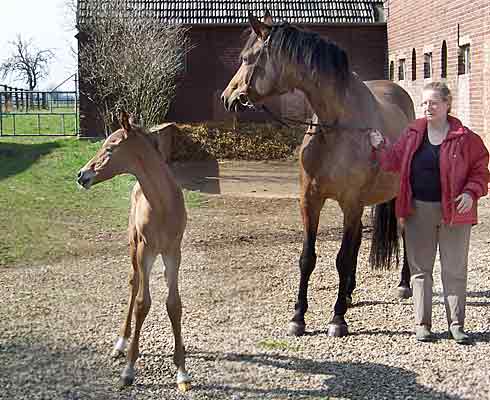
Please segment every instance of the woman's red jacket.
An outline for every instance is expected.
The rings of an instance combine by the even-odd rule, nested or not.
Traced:
[[[451,116],[447,116],[450,127],[446,138],[441,144],[440,153],[441,203],[443,223],[448,224],[477,224],[477,199],[488,194],[488,186],[490,175],[488,168],[489,158],[489,153],[480,137],[462,124],[460,120]],[[421,118],[412,122],[393,145],[385,145],[376,150],[375,156],[383,170],[400,173],[400,184],[399,193],[396,200],[396,214],[398,218],[406,219],[413,212],[412,192],[410,181],[411,164],[414,154],[422,142],[427,129],[427,118]],[[472,209],[464,214],[457,213],[455,198],[463,192],[470,194],[474,201]]]

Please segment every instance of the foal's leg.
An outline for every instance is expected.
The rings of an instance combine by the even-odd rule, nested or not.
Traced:
[[[406,250],[405,239],[405,235],[406,234],[402,233],[403,245],[403,264],[401,272],[401,279],[397,289],[397,297],[405,299],[412,297],[412,291],[410,287],[410,276],[411,278],[408,262]]]
[[[130,254],[132,265],[132,269],[129,275],[129,279],[130,293],[126,317],[121,325],[119,337],[112,352],[112,357],[117,358],[123,355],[128,343],[131,332],[131,322],[134,304],[139,285],[139,280],[137,263],[136,256],[136,249],[133,243],[130,246]]]
[[[136,254],[139,282],[138,292],[135,301],[135,330],[129,348],[127,358],[127,364],[123,370],[121,375],[120,382],[123,385],[130,385],[133,383],[135,374],[135,363],[139,355],[139,341],[141,329],[144,321],[151,307],[151,299],[149,285],[149,279],[152,267],[156,257],[154,253],[142,242],[138,242]]]
[[[337,300],[334,309],[334,316],[330,322],[328,328],[328,336],[344,336],[348,334],[348,327],[344,317],[347,310],[347,300],[349,279],[351,279],[355,270],[354,266],[357,261],[357,256],[361,240],[361,227],[362,207],[342,207],[344,214],[344,232],[341,247],[337,255],[336,264],[339,277],[339,287]]]
[[[181,326],[182,306],[178,288],[178,276],[181,258],[181,251],[178,249],[171,254],[167,254],[162,256],[165,266],[165,273],[168,289],[168,295],[166,305],[168,314],[171,321],[174,337],[175,346],[174,355],[174,363],[177,368],[177,383],[180,390],[185,391],[190,388],[191,379],[185,368],[185,352],[181,332]]]
[[[304,316],[308,308],[307,294],[309,278],[316,265],[316,258],[315,247],[320,213],[325,200],[316,195],[313,195],[309,192],[305,192],[301,197],[300,205],[303,223],[303,231],[304,235],[303,248],[299,261],[300,275],[300,281],[298,294],[293,317],[288,326],[288,333],[291,335],[300,336],[304,334],[305,330],[305,323]]]

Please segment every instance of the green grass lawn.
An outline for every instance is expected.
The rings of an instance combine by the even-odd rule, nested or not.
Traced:
[[[48,111],[38,113],[8,113],[0,114],[1,132],[2,135],[15,135],[33,135],[64,134],[76,134],[78,129],[77,124],[78,115],[74,114],[75,109],[62,109],[54,109],[52,114]],[[66,113],[65,116],[61,114]]]
[[[100,184],[88,191],[79,188],[76,184],[76,173],[94,154],[100,146],[100,142],[93,142],[71,138],[0,138],[0,266],[28,265],[54,261],[67,256],[86,255],[108,251],[111,236],[121,237],[119,250],[123,251],[126,246],[125,230],[127,226],[130,192],[135,181],[133,177],[125,175]],[[200,202],[200,193],[185,192],[188,207],[198,206]]]

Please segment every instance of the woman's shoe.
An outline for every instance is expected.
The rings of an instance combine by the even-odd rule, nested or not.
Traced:
[[[463,328],[459,327],[450,327],[449,332],[450,332],[450,336],[459,344],[471,344],[471,340],[469,336],[463,331]]]
[[[419,325],[421,326],[416,326],[415,331],[416,340],[422,342],[428,342],[433,341],[433,336],[428,327],[424,325]]]

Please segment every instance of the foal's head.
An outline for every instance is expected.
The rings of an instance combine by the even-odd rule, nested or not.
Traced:
[[[137,165],[142,164],[149,153],[157,151],[158,156],[164,161],[168,161],[168,157],[171,137],[164,135],[158,135],[150,133],[142,128],[132,125],[126,112],[122,112],[120,118],[121,128],[112,133],[105,141],[102,146],[92,159],[79,171],[77,179],[78,183],[85,188],[88,189],[93,185],[110,179],[117,175],[125,173],[135,174]]]

